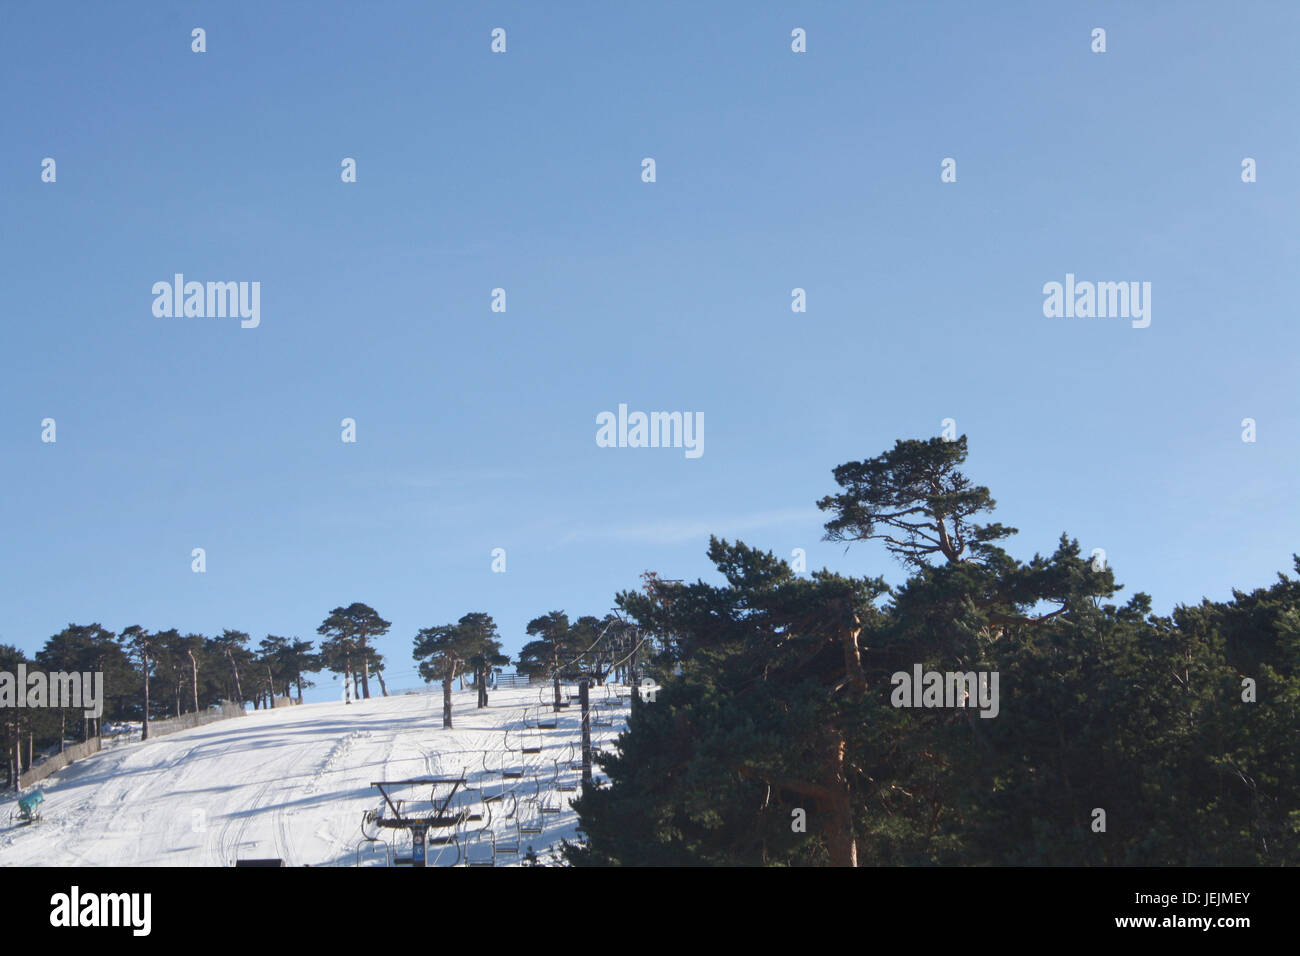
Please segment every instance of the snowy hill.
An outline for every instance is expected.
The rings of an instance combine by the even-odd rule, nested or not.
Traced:
[[[577,817],[568,804],[580,786],[580,717],[576,698],[568,709],[550,713],[550,686],[494,690],[489,709],[476,710],[473,690],[453,694],[455,729],[442,729],[442,692],[283,708],[213,723],[146,742],[116,747],[65,768],[41,783],[46,796],[41,823],[11,826],[12,798],[0,810],[0,865],[73,866],[231,866],[237,858],[281,858],[290,866],[387,865],[392,857],[412,855],[410,834],[375,825],[395,816],[372,782],[432,777],[465,779],[447,810],[460,821],[455,826],[429,832],[450,842],[428,846],[429,865],[519,864],[531,846],[543,862],[562,839],[575,840]],[[593,747],[608,746],[624,726],[629,709],[626,687],[592,688]],[[406,813],[429,813],[437,789],[427,785],[398,791]],[[363,834],[365,811],[378,811]]]

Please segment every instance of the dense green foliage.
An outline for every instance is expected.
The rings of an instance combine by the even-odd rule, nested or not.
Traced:
[[[892,590],[880,579],[850,579],[825,571],[802,577],[770,553],[714,539],[708,553],[725,583],[671,583],[650,575],[643,591],[620,594],[619,605],[645,628],[666,638],[653,665],[661,686],[655,702],[638,708],[614,751],[600,759],[612,785],[586,792],[576,803],[588,842],[567,848],[569,861],[583,865],[1007,864],[1012,865],[1296,865],[1300,858],[1300,583],[1282,574],[1272,587],[1156,616],[1145,593],[1112,604],[1119,587],[1104,562],[1082,558],[1077,542],[1063,535],[1052,554],[1018,562],[995,543],[1014,529],[970,522],[994,500],[957,471],[967,452],[962,440],[900,443],[885,456],[835,469],[841,493],[822,499],[831,540],[880,540],[910,571],[906,582]],[[997,674],[997,716],[982,718],[978,696],[966,706],[897,707],[895,674],[911,674],[918,664],[925,671]]]

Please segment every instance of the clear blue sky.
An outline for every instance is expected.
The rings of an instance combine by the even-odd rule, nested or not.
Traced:
[[[483,4],[7,4],[0,8],[0,167],[5,321],[0,326],[0,641],[33,651],[68,622],[311,636],[331,607],[363,600],[389,619],[390,686],[417,685],[408,648],[416,630],[478,609],[493,614],[513,652],[530,618],[555,608],[601,615],[648,568],[675,579],[710,575],[704,552],[710,531],[854,574],[903,575],[880,546],[823,544],[816,499],[834,490],[832,467],[938,431],[947,416],[970,438],[967,474],[992,491],[1018,557],[1051,551],[1062,531],[1106,552],[1125,589],[1151,592],[1158,610],[1269,584],[1298,551],[1297,184],[1300,179],[1300,7],[1295,4],[529,3]],[[1042,286],[1070,272],[1082,279],[1152,282],[1152,322],[1044,318]],[[261,282],[261,323],[153,316],[151,285],[178,272],[196,280]],[[705,451],[597,448],[595,417],[618,407],[704,412]],[[507,54],[489,52],[491,28],[507,29]],[[191,28],[206,28],[208,53],[191,53]],[[792,28],[807,29],[808,53],[790,52]],[[342,158],[357,159],[358,183],[340,182]],[[942,158],[956,158],[958,182],[940,183]],[[492,288],[507,289],[507,313],[489,311]],[[1090,52],[1092,28],[1107,29],[1107,53]],[[807,313],[791,313],[792,288],[807,289]],[[207,573],[190,572],[193,547],[206,548]],[[641,182],[642,157],[657,160],[657,183]],[[1257,159],[1258,183],[1240,181],[1245,156]],[[507,573],[491,572],[492,548],[507,549]],[[340,441],[342,418],[357,420],[357,443]],[[1241,441],[1242,418],[1257,419],[1258,442]],[[57,420],[57,443],[40,442],[43,418]],[[57,160],[57,183],[39,180],[45,156]]]

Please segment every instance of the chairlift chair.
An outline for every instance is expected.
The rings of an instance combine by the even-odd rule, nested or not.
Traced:
[[[489,762],[489,752],[484,751],[483,769],[489,779],[487,783],[491,785],[483,788],[486,795],[485,800],[499,800],[504,788],[496,785],[501,781],[493,778],[504,780],[520,779],[524,774],[524,767],[520,764],[514,764],[507,759],[507,753],[516,753],[520,751],[512,751],[496,752],[492,755],[497,758]]]
[[[556,761],[556,773],[553,783],[554,789],[560,792],[576,792],[577,788],[577,780],[571,777],[562,777],[559,761]]]
[[[543,815],[560,813],[563,809],[559,795],[555,792],[549,792],[542,795],[539,799],[537,808],[539,813]]]
[[[457,796],[459,805],[465,814],[465,821],[470,822],[481,822],[484,817],[484,799],[483,790],[481,786],[462,790]]]
[[[473,837],[466,845],[463,858],[466,866],[495,866],[495,850],[493,844],[493,816],[491,804],[484,804],[485,814],[483,818],[483,825],[475,830]]]
[[[583,765],[581,747],[579,744],[571,742],[569,745],[567,763],[570,770],[580,770]]]
[[[519,829],[516,824],[500,834],[494,832],[492,841],[494,857],[498,855],[513,855],[517,857],[520,851],[520,842]]]
[[[542,740],[540,732],[536,729],[526,729],[520,733],[520,752],[524,754],[534,754],[541,753],[543,748]]]
[[[479,833],[473,841],[467,845],[464,861],[466,866],[473,867],[494,867],[496,852],[490,831],[488,834]]]

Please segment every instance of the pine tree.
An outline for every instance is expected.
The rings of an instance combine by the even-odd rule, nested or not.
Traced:
[[[373,608],[361,603],[354,603],[346,607],[335,607],[316,632],[328,641],[341,641],[339,646],[347,649],[347,668],[351,670],[354,647],[362,685],[362,693],[365,698],[370,698],[369,679],[372,662],[372,651],[369,644],[370,639],[385,635],[392,624],[381,618]]]

